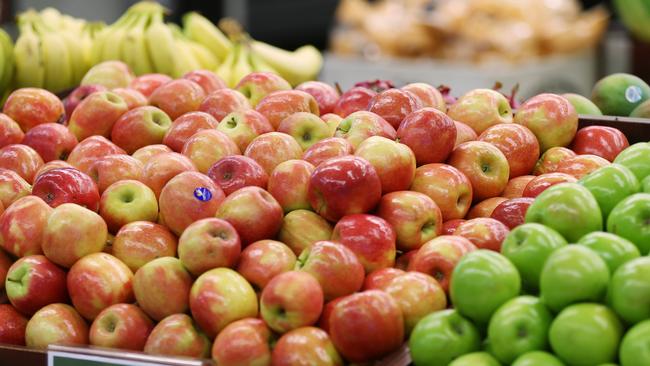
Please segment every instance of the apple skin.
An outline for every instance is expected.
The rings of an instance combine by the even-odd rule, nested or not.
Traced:
[[[144,74],[136,77],[130,82],[128,87],[138,91],[142,94],[148,99],[154,91],[159,87],[163,85],[172,80],[170,76],[164,74],[156,73],[150,73],[148,74]]]
[[[540,158],[536,164],[532,174],[538,175],[555,172],[559,163],[564,160],[572,157],[576,156],[576,153],[569,149],[564,147],[551,147],[546,151],[542,154]]]
[[[33,149],[40,155],[44,162],[48,162],[54,160],[65,160],[73,149],[78,143],[76,137],[64,126],[57,123],[47,123],[39,125],[27,132],[22,140],[22,144],[29,146]]]
[[[550,148],[558,146],[563,147],[569,146],[577,131],[578,123],[578,115],[575,109],[567,99],[557,94],[544,93],[535,96],[525,101],[518,109],[513,121],[518,124],[526,126],[534,133],[538,140],[540,145],[540,151],[544,152]]]
[[[159,197],[164,186],[173,178],[183,172],[195,172],[197,170],[191,160],[184,155],[174,152],[169,152],[167,153],[162,153],[152,156],[144,166],[143,175],[143,183],[153,190],[157,197]]]
[[[337,242],[341,243],[353,251],[357,255],[367,274],[380,268],[393,267],[396,255],[396,235],[394,230],[390,224],[385,220],[377,216],[366,214],[353,214],[345,216],[338,221],[334,227],[331,240]]]
[[[645,177],[641,183],[641,191],[645,193],[650,193],[650,179],[649,177]]]
[[[129,110],[125,100],[117,94],[109,91],[99,91],[91,94],[84,99],[75,109],[68,122],[68,128],[73,135],[80,141],[91,136],[98,135],[109,137],[114,124],[120,117]]]
[[[607,231],[620,236],[633,242],[638,248],[642,255],[650,254],[650,227],[647,220],[647,213],[650,207],[650,193],[637,193],[624,199],[616,205],[609,215],[607,222]]]
[[[534,202],[534,198],[526,197],[519,198],[514,198],[503,202],[495,208],[490,217],[499,221],[506,225],[511,230],[525,223],[525,216],[529,206]]]
[[[382,117],[396,129],[398,128],[407,115],[422,108],[421,104],[417,98],[407,90],[397,89],[394,88],[385,90],[372,97],[368,104],[367,110],[376,114]]]
[[[594,155],[576,155],[576,156],[568,158],[557,165],[556,172],[568,174],[573,176],[579,180],[588,174],[597,170],[602,167],[610,165],[609,161],[598,156]]]
[[[262,98],[255,107],[257,111],[266,117],[274,129],[277,129],[281,121],[292,114],[299,112],[306,112],[314,114],[318,116],[320,115],[318,104],[312,95],[299,90],[280,90],[271,93]]]
[[[295,267],[298,270],[308,273],[314,277],[320,284],[326,301],[351,294],[360,290],[364,282],[364,278],[365,274],[363,266],[353,251],[344,245],[330,241],[318,241],[310,247],[305,249],[300,256]]]
[[[496,310],[507,301],[517,296],[520,292],[521,280],[517,269],[507,258],[496,252],[484,249],[480,249],[468,253],[462,257],[453,270],[450,286],[450,298],[456,309],[464,316],[472,320],[477,324],[486,325]]]
[[[581,179],[580,183],[588,189],[594,196],[597,200],[605,221],[615,206],[621,201],[627,197],[639,192],[641,188],[638,180],[632,171],[622,165],[616,164],[612,164],[600,168],[588,174]]]
[[[217,90],[207,95],[200,104],[198,110],[212,115],[217,121],[222,121],[229,113],[248,110],[252,108],[247,98],[241,93],[233,89],[226,88]]]
[[[323,291],[318,281],[310,273],[303,271],[288,271],[277,275],[269,281],[262,291],[260,298],[260,314],[269,327],[273,330],[281,334],[297,328],[311,325],[317,322],[322,311],[324,298]]]
[[[283,217],[282,208],[272,195],[259,187],[251,186],[239,189],[224,199],[214,215],[218,218],[226,220],[236,229],[240,236],[242,247],[259,240],[275,237],[281,226]]]
[[[455,144],[454,143],[454,148],[461,144],[465,142],[476,140],[478,139],[478,135],[471,127],[464,123],[456,121],[454,121],[455,126],[457,131]]]
[[[146,106],[148,103],[148,98],[138,91],[130,88],[116,88],[111,90],[111,92],[121,97],[127,105],[127,110],[129,110],[140,107]]]
[[[377,114],[367,111],[359,111],[351,114],[346,117],[339,123],[334,136],[344,138],[356,149],[363,141],[372,136],[381,136],[393,140],[397,137],[396,130],[390,124]]]
[[[613,162],[623,165],[632,171],[640,181],[643,181],[645,177],[650,175],[650,166],[646,163],[650,157],[650,143],[645,143],[641,142],[632,145],[621,152]]]
[[[218,124],[217,129],[224,133],[234,141],[241,151],[245,151],[248,146],[254,139],[260,135],[270,132],[274,130],[266,117],[255,110],[249,109],[248,110],[236,111],[225,116]]]
[[[121,180],[109,186],[101,196],[99,213],[106,223],[108,228],[111,233],[116,233],[126,224],[137,221],[146,221],[155,222],[158,217],[158,204],[154,192],[143,183],[135,180]]]
[[[571,145],[573,151],[580,155],[585,154],[597,155],[611,162],[617,157],[619,153],[628,147],[629,143],[625,135],[619,130],[613,127],[601,126],[588,126],[578,130]]]
[[[416,325],[409,339],[409,347],[411,358],[416,365],[447,365],[454,359],[462,355],[480,350],[481,337],[477,328],[472,322],[466,319],[455,309],[448,309],[429,314]]]
[[[143,166],[147,164],[152,157],[162,153],[174,152],[168,146],[161,144],[153,144],[155,145],[150,145],[140,148],[134,152],[131,156],[136,159],[140,161],[143,165]]]
[[[37,178],[42,174],[50,170],[58,168],[74,168],[73,166],[68,163],[64,161],[60,160],[54,160],[44,164],[35,174],[34,178],[35,182]]]
[[[256,161],[259,165],[263,167],[267,174],[271,174],[277,165],[285,161],[293,159],[300,159],[302,155],[303,151],[299,144],[291,136],[284,133],[276,132],[270,132],[261,135],[252,140],[246,149],[244,155]]]
[[[600,209],[596,200],[589,190],[577,183],[562,183],[550,187],[540,194],[528,209],[525,219],[526,223],[534,222],[543,224],[557,231],[570,242],[575,242],[588,233],[595,231],[601,231],[603,227],[603,219]]]
[[[592,232],[582,237],[576,244],[583,245],[597,253],[605,262],[610,270],[610,274],[614,274],[619,267],[628,262],[641,256],[637,247],[630,241],[614,234],[603,232]],[[610,290],[612,285],[610,284]]]
[[[365,362],[380,358],[398,349],[404,341],[404,321],[399,305],[391,296],[382,291],[376,290],[370,290],[359,293],[355,293],[342,298],[335,303],[328,320],[329,335],[336,348],[345,359],[351,362]]]
[[[17,200],[5,210],[0,217],[0,247],[9,253],[17,257],[23,257],[33,255],[42,254],[43,232],[53,210],[44,201],[37,197],[33,196],[26,196]]]
[[[646,341],[650,335],[650,321],[646,320],[629,329],[625,334],[620,345],[619,354],[619,360],[621,365],[630,366],[640,366],[650,362],[650,355],[645,347]]]
[[[234,322],[225,327],[217,336],[212,347],[212,357],[218,364],[223,366],[258,365],[270,365],[271,361],[271,344],[273,340],[272,333],[263,320],[254,318],[246,318]]]
[[[648,280],[650,273],[650,258],[646,256],[630,260],[621,265],[614,273],[609,284],[608,292],[607,296],[609,305],[623,321],[630,325],[636,324],[650,318],[650,310],[648,306],[650,303],[650,282]]]
[[[54,303],[63,303],[67,301],[66,277],[66,272],[42,255],[31,255],[19,259],[8,269],[5,285],[6,292],[10,302],[17,310],[26,315],[32,315],[44,306]]]
[[[373,90],[365,87],[354,87],[342,93],[335,106],[332,112],[344,118],[355,112],[366,110],[371,99],[378,93]]]
[[[188,72],[181,77],[184,79],[191,80],[199,85],[204,91],[206,96],[208,95],[216,90],[227,88],[225,83],[217,74],[212,71],[206,70],[193,70]]]
[[[361,143],[355,151],[355,155],[365,159],[373,165],[380,179],[382,187],[382,194],[398,191],[408,190],[415,176],[416,165],[416,161],[414,153],[408,146],[380,136],[372,136]]]
[[[575,365],[594,365],[612,362],[616,359],[618,346],[623,332],[622,326],[613,311],[600,304],[584,303],[570,306],[562,311],[552,322],[549,333],[549,339],[553,352],[565,363]]]
[[[300,255],[302,251],[308,248],[314,243],[318,241],[327,240],[331,238],[333,227],[329,222],[315,212],[308,210],[295,210],[288,213],[284,216],[280,230],[278,233],[278,240],[284,243],[293,251],[296,256]]]
[[[509,103],[504,95],[496,91],[489,89],[474,89],[463,95],[453,104],[448,107],[447,115],[454,120],[459,121],[468,125],[479,135],[488,128],[494,125],[512,122],[513,118],[512,111]]]
[[[422,193],[411,191],[397,191],[384,195],[381,199],[377,211],[377,215],[387,221],[393,228],[396,234],[396,241],[397,249],[404,251],[419,249],[423,244],[441,234],[442,232],[442,215],[440,210],[434,201],[428,196]]]
[[[484,351],[480,352],[475,352],[466,354],[459,357],[451,362],[448,366],[499,366],[501,365],[493,355]]]
[[[538,297],[530,296],[519,296],[503,304],[494,314],[490,320],[488,328],[488,340],[491,352],[499,361],[505,364],[510,364],[521,355],[531,351],[547,349],[548,345],[547,335],[553,316]]]
[[[33,183],[35,174],[44,164],[43,160],[34,149],[26,145],[18,144],[14,144],[0,148],[0,167],[14,171],[29,183]]]
[[[333,113],[335,107],[339,99],[339,94],[337,90],[329,84],[319,81],[308,81],[302,83],[295,87],[295,89],[306,92],[312,95],[317,102],[319,107],[319,111],[321,116],[326,114]]]
[[[547,189],[557,184],[564,183],[574,183],[578,181],[574,176],[565,173],[555,172],[547,173],[539,175],[532,179],[531,179],[522,192],[522,196],[525,197],[535,198]]]
[[[329,137],[331,137],[329,126],[318,116],[308,112],[297,112],[288,116],[281,121],[277,127],[277,131],[291,136],[296,140],[303,150],[307,149],[317,142]]]
[[[14,261],[4,251],[0,250],[0,303],[6,302],[5,291],[5,283],[7,272],[12,265]]]
[[[237,272],[241,274],[255,289],[260,290],[264,288],[270,280],[281,273],[294,269],[296,262],[296,255],[292,252],[290,248],[281,242],[273,240],[261,240],[251,244],[244,249],[241,253],[237,267]]]
[[[199,131],[186,140],[182,150],[182,154],[190,158],[199,171],[203,173],[207,173],[211,166],[225,156],[236,155],[240,155],[241,153],[238,147],[224,132],[212,129]]]
[[[233,270],[226,268],[216,268],[204,273],[196,279],[191,289],[189,299],[191,312],[198,325],[203,329],[210,338],[214,338],[227,325],[237,320],[257,316],[258,312],[258,304],[257,297],[252,287],[243,277]]]
[[[150,105],[157,107],[164,111],[173,120],[186,113],[198,110],[204,99],[206,94],[202,87],[198,84],[190,80],[184,79],[175,79],[159,87],[153,92],[149,98]]]
[[[30,194],[32,190],[31,185],[16,173],[8,169],[0,168],[0,202],[2,203],[2,207],[6,209],[15,201],[20,198]]]
[[[46,123],[57,123],[65,121],[65,113],[64,106],[60,99],[52,93],[44,89],[36,88],[21,88],[12,92],[8,97],[4,104],[2,112],[19,124],[24,133],[39,124]],[[38,108],[33,107],[38,105]]]
[[[62,100],[63,105],[65,110],[65,122],[67,122],[72,114],[79,104],[84,99],[89,95],[95,92],[100,91],[105,91],[109,90],[103,85],[97,84],[91,84],[87,85],[81,85],[76,88]],[[51,121],[54,122],[59,123],[59,121]]]
[[[327,160],[316,168],[309,179],[308,198],[312,208],[319,214],[328,220],[335,221],[346,215],[368,212],[376,206],[381,197],[381,181],[374,167],[365,159],[354,156],[346,156]]]
[[[14,308],[8,304],[0,304],[0,343],[21,346],[25,346],[25,331],[28,320]]]
[[[329,131],[329,135],[330,137],[334,136],[339,125],[343,118],[333,113],[329,113],[321,115],[321,119],[323,119],[328,126]]]
[[[187,140],[188,140],[196,133],[202,130],[214,130],[218,125],[219,121],[212,117],[210,114],[198,111],[192,111],[184,114],[173,120],[170,126],[165,133],[163,138],[162,143],[168,146],[175,152],[181,152]]]
[[[96,182],[99,192],[102,193],[111,185],[122,180],[135,180],[139,181],[143,180],[143,175],[144,165],[138,160],[128,155],[120,154],[109,155],[99,158],[95,164],[93,164],[88,174]]]
[[[431,85],[424,83],[411,83],[401,87],[402,90],[410,92],[416,100],[418,100],[422,108],[431,107],[439,110],[446,113],[447,108],[446,103],[440,91],[436,88]]]
[[[73,307],[60,303],[45,306],[32,316],[27,324],[25,334],[25,342],[28,348],[42,349],[46,349],[49,344],[74,345],[83,345],[88,344],[88,337],[89,331],[88,326],[85,321]]]
[[[552,354],[544,351],[532,351],[523,354],[516,359],[511,366],[565,366],[565,364]]]
[[[406,145],[412,149],[418,164],[419,165],[444,162],[452,151],[456,142],[457,132],[454,121],[442,112],[433,108],[422,108],[406,116],[397,130],[397,135],[398,141]]]
[[[472,202],[473,192],[472,185],[469,179],[464,173],[450,165],[442,164],[428,164],[417,168],[414,180],[410,189],[417,192],[423,193],[430,197],[438,206],[441,210],[442,216],[444,221],[463,218],[469,210]]]
[[[133,278],[133,287],[135,298],[140,308],[155,321],[159,321],[168,316],[179,313],[183,313],[187,311],[189,306],[188,298],[192,284],[192,278],[179,259],[172,257],[161,257],[148,262],[138,269]]]
[[[465,219],[454,219],[446,221],[443,222],[442,231],[441,235],[453,235],[458,226],[464,222],[468,220]]]
[[[16,121],[15,121],[5,114],[0,112],[0,147],[2,147],[13,144],[19,144],[22,142],[25,135]]]
[[[103,85],[109,89],[124,87],[127,87],[135,77],[133,72],[127,64],[121,61],[111,60],[101,62],[90,68],[81,81],[81,85],[88,85],[95,84]]]
[[[227,196],[239,189],[248,186],[255,186],[266,189],[269,177],[265,170],[254,160],[248,157],[241,155],[235,155],[222,158],[210,167],[207,174],[223,191]]]
[[[133,153],[139,149],[146,146],[162,143],[164,137],[166,133],[171,126],[172,122],[168,115],[163,111],[158,108],[151,106],[142,106],[130,110],[122,115],[115,123],[111,131],[111,140],[129,154]]]
[[[117,154],[125,154],[125,151],[104,137],[102,136],[91,136],[79,142],[71,152],[66,161],[74,167],[87,174],[92,166],[98,158],[108,155]]]
[[[310,204],[308,198],[308,186],[311,175],[315,169],[313,165],[303,160],[287,160],[277,165],[269,177],[267,190],[278,202],[286,213],[299,209],[310,209]]]
[[[345,139],[338,137],[332,137],[321,140],[304,151],[302,159],[310,163],[316,167],[327,160],[331,158],[339,157],[353,154],[354,150],[353,146]]]
[[[252,72],[242,78],[233,89],[238,91],[247,97],[252,107],[254,107],[266,96],[276,91],[285,90],[292,90],[291,85],[283,78],[277,74],[272,72]]]
[[[35,182],[32,190],[32,194],[40,198],[51,207],[55,208],[66,203],[74,203],[85,207],[93,211],[98,211],[100,198],[99,192],[96,184],[88,175],[74,168],[55,168],[39,175]]]
[[[392,267],[387,267],[376,270],[368,274],[363,281],[362,291],[373,289],[381,289],[387,286],[391,281],[397,277],[401,276],[406,273],[405,270]]]
[[[460,224],[454,233],[454,235],[465,237],[469,240],[479,249],[488,249],[496,252],[500,252],[502,243],[505,238],[508,234],[509,230],[507,226],[499,221],[492,218],[474,218],[466,221]]]
[[[103,347],[116,348],[137,351],[143,351],[146,341],[154,326],[153,322],[149,318],[140,308],[132,304],[116,304],[110,306],[99,313],[91,325],[89,333],[89,340],[91,345]]]
[[[493,197],[484,200],[474,205],[469,211],[465,217],[466,219],[485,218],[489,218],[492,214],[496,207],[507,200],[506,198],[502,197]]]
[[[498,196],[505,188],[508,182],[509,176],[509,166],[508,161],[504,154],[495,146],[489,143],[478,141],[471,141],[462,144],[455,148],[448,160],[449,165],[453,166],[465,174],[472,184],[473,197],[475,201]]]
[[[136,221],[125,225],[118,231],[113,241],[112,246],[113,255],[123,262],[134,272],[150,261],[160,257],[170,256],[172,257],[176,256],[177,244],[177,239],[165,226],[150,222],[144,221]]]
[[[543,267],[540,278],[540,296],[551,310],[557,313],[571,304],[582,302],[601,302],[605,297],[610,277],[609,270],[604,260],[595,252],[582,245],[568,245],[557,249],[550,254]]]
[[[510,179],[506,187],[502,193],[501,196],[509,199],[514,198],[518,198],[523,197],[523,193],[527,185],[536,176],[532,175],[525,175]]]
[[[146,341],[143,352],[154,355],[181,356],[196,358],[205,358],[209,357],[210,351],[210,341],[206,335],[198,328],[192,318],[185,314],[173,314],[161,320],[155,327],[154,327]]]
[[[179,257],[184,266],[196,277],[210,269],[220,267],[234,267],[238,260],[241,250],[241,246],[239,236],[234,228],[226,221],[215,218],[205,218],[194,222],[185,229],[179,239],[178,246],[178,251]]]
[[[321,329],[314,327],[301,327],[288,332],[281,336],[273,348],[271,364],[279,366],[303,365],[305,364],[317,366],[339,366],[344,364],[341,358],[326,332]]]
[[[106,245],[108,233],[106,223],[97,213],[75,204],[65,203],[53,209],[49,217],[43,233],[42,249],[48,259],[61,266],[70,268],[79,258],[102,251]],[[76,238],[72,242],[70,238]]]
[[[478,138],[478,140],[490,143],[497,147],[504,155],[508,161],[510,172],[509,179],[532,173],[540,154],[539,144],[535,135],[529,129],[524,126],[516,124],[499,124],[486,129]]]

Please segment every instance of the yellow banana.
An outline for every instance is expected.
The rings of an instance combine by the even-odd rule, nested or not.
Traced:
[[[43,9],[38,13],[43,23],[49,28],[53,30],[58,31],[64,26],[62,18],[62,14],[56,9],[51,7],[48,7]]]
[[[279,75],[278,71],[257,55],[258,54],[251,49],[250,54],[250,61],[253,71],[264,72],[272,72]]]
[[[227,85],[230,86],[231,82],[230,82],[234,64],[236,60],[235,58],[239,51],[240,43],[235,43],[231,51],[216,70],[215,73],[223,80],[224,80]]]
[[[176,69],[175,64],[175,55],[178,51],[175,44],[174,36],[171,29],[163,22],[163,13],[152,14],[151,24],[145,32],[146,36],[148,53],[153,63],[155,71],[169,75],[173,75]]]
[[[188,12],[182,19],[185,35],[190,39],[208,48],[217,59],[222,62],[228,57],[233,47],[232,43],[225,34],[208,19],[196,12]]]
[[[14,48],[15,68],[15,86],[19,88],[24,87],[43,87],[45,80],[45,71],[43,65],[43,56],[41,50],[41,40],[33,28],[31,22],[23,22],[19,16],[20,35],[17,40]]]
[[[190,71],[196,70],[202,67],[188,46],[186,41],[187,41],[181,29],[178,25],[171,23],[166,24],[172,32],[177,50],[174,56],[174,73],[171,75],[176,78],[182,77],[186,73]]]
[[[49,30],[44,24],[37,22],[35,28],[41,39],[41,48],[44,65],[45,74],[44,87],[53,92],[57,92],[65,90],[71,87],[73,82],[71,59],[67,44],[60,33]]]
[[[126,17],[125,22],[115,27],[111,26],[104,40],[104,43],[101,50],[101,61],[116,60],[122,60],[122,45],[128,31],[133,25],[136,20],[136,15],[131,13],[125,15]]]
[[[251,46],[256,55],[273,68],[291,84],[294,86],[306,81],[315,79],[322,68],[323,60],[322,55],[319,50],[310,45],[303,46],[292,52],[278,48],[262,42],[256,41],[252,41]]]
[[[95,64],[95,47],[99,45],[98,35],[102,33],[106,26],[103,22],[94,22],[92,23],[87,23],[84,27],[81,33],[81,39],[80,41],[82,48],[86,65],[91,66]]]
[[[145,35],[145,28],[151,18],[148,14],[139,15],[134,26],[128,30],[122,46],[122,59],[129,65],[136,75],[140,75],[153,72],[153,64],[149,57],[149,53],[147,51],[147,43]]]
[[[235,57],[236,59],[233,66],[229,86],[232,87],[236,86],[239,81],[245,76],[249,74],[253,71],[250,62],[248,46],[245,44],[240,44],[238,49],[238,53]]]
[[[2,60],[2,75],[0,79],[0,93],[4,94],[8,90],[10,89],[13,77],[14,67],[14,49],[13,43],[9,35],[4,30],[0,28],[0,48]]]
[[[219,61],[214,54],[209,51],[205,46],[196,42],[186,39],[185,42],[186,48],[188,48],[198,62],[201,69],[210,70],[214,70],[219,66]]]

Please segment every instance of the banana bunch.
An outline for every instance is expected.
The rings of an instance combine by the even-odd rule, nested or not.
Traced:
[[[53,8],[46,8],[41,11],[29,10],[18,16],[19,35],[13,50],[13,57],[15,61],[15,73],[14,77],[15,87],[42,87],[54,92],[60,92],[72,88],[77,85],[90,66],[84,47],[87,43],[79,42],[79,37],[85,33],[86,21],[62,14]]]
[[[14,57],[13,53],[14,45],[10,37],[7,32],[0,28],[0,96],[4,102],[4,100],[11,90],[11,84],[13,79],[14,67]]]

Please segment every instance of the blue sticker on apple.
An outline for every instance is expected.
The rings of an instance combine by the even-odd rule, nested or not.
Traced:
[[[194,194],[195,198],[201,201],[205,202],[211,200],[212,196],[212,195],[211,191],[207,188],[203,187],[199,187],[194,190]]]
[[[639,102],[642,98],[643,93],[640,87],[635,85],[633,85],[628,87],[625,91],[625,97],[627,101],[631,103],[635,103]]]

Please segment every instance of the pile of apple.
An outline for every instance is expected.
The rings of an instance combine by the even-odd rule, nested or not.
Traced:
[[[527,100],[513,113],[509,99],[495,90],[476,89],[452,101],[431,85],[416,83],[397,88],[384,81],[363,83],[342,93],[322,82],[307,82],[292,89],[286,80],[272,73],[252,72],[230,90],[212,71],[196,70],[176,80],[155,73],[137,77],[121,62],[108,62],[95,66],[84,79],[92,82],[76,89],[62,101],[43,89],[18,89],[9,96],[0,115],[0,278],[10,304],[0,305],[0,342],[44,348],[49,344],[83,344],[140,351],[152,354],[215,358],[218,365],[336,365],[374,361],[396,350],[410,337],[412,355],[417,365],[469,365],[497,364],[489,355],[480,353],[464,363],[459,356],[481,349],[480,341],[487,335],[489,350],[504,364],[527,350],[545,349],[550,311],[559,312],[554,324],[577,302],[602,301],[605,288],[612,291],[613,310],[629,325],[639,322],[628,334],[647,332],[649,275],[646,257],[650,248],[650,195],[636,192],[650,189],[650,144],[630,145],[621,131],[606,127],[579,128],[576,110],[565,97],[545,93]],[[572,325],[604,316],[612,326],[594,336],[578,339],[611,343],[584,357],[607,353],[609,361],[623,331],[618,319],[602,305],[590,305],[591,313],[580,312],[562,323]],[[552,350],[569,363],[552,339],[567,339],[550,329]],[[546,323],[520,315],[532,307]],[[521,293],[536,294],[538,287],[546,306],[532,296],[513,299]],[[596,233],[606,227],[612,234]],[[521,323],[508,322],[519,315]]]

